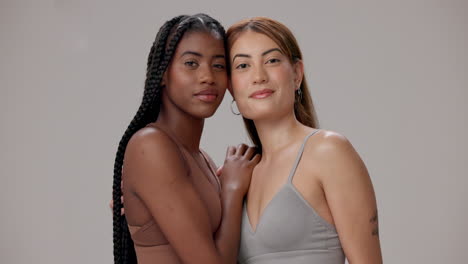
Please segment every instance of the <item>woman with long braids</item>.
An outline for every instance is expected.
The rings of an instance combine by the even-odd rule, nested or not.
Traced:
[[[215,174],[215,168],[210,158],[198,148],[205,119],[213,114],[221,102],[228,84],[224,42],[225,35],[223,27],[214,19],[204,14],[191,16],[179,16],[165,23],[160,29],[149,54],[144,93],[141,105],[120,141],[115,161],[113,185],[113,215],[114,263],[152,263],[198,263],[208,264],[235,263],[239,240],[243,198],[248,188],[253,167],[257,164],[260,158],[253,148],[242,145],[228,148],[220,180]],[[123,194],[125,204],[125,215],[121,215],[122,203],[120,198]]]
[[[238,260],[242,264],[275,264],[279,263],[298,264],[312,263],[331,264],[345,263],[345,256],[349,263],[382,263],[378,230],[377,206],[372,184],[366,168],[359,156],[347,139],[338,133],[319,129],[314,109],[305,78],[301,52],[294,36],[286,26],[269,18],[258,17],[241,21],[231,26],[227,32],[232,93],[254,145],[261,151],[262,159],[254,168],[244,207]]]

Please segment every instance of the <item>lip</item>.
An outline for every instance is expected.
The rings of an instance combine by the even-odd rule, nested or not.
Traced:
[[[219,93],[217,93],[219,92],[215,89],[209,88],[211,89],[206,89],[196,93],[193,95],[196,97],[200,100],[206,102],[212,102],[216,101],[217,98]]]
[[[270,89],[264,89],[256,91],[249,96],[249,98],[260,99],[262,99],[268,97],[274,93],[274,91]]]

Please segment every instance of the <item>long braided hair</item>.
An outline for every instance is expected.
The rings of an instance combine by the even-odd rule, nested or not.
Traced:
[[[225,40],[225,30],[219,22],[206,14],[198,14],[190,16],[184,15],[175,17],[167,22],[162,26],[157,34],[148,56],[146,78],[142,102],[137,112],[128,126],[119,143],[114,165],[113,190],[113,244],[114,264],[120,264],[137,263],[133,242],[130,236],[125,216],[121,216],[121,209],[123,205],[121,201],[122,191],[121,187],[122,171],[125,150],[130,139],[138,130],[144,127],[149,123],[156,121],[159,114],[161,103],[161,95],[163,87],[161,83],[164,74],[173,57],[178,44],[185,33],[197,31],[217,34],[221,39]]]

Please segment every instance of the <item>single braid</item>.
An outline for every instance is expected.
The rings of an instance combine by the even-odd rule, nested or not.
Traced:
[[[159,31],[155,41],[156,45],[152,46],[151,50],[155,50],[154,51],[153,55],[150,51],[150,55],[148,57],[147,70],[147,74],[145,84],[145,92],[143,98],[142,105],[147,107],[148,111],[142,112],[149,115],[153,114],[154,116],[149,116],[146,121],[145,125],[150,122],[156,120],[159,113],[159,103],[155,104],[154,100],[159,98],[158,90],[160,90],[160,85],[164,72],[168,65],[169,64],[163,65],[161,63],[161,59],[165,52],[165,48],[170,34],[174,26],[188,16],[178,16],[167,22],[166,27]],[[156,74],[159,66],[163,66],[164,70],[160,77]],[[165,41],[158,41],[163,40]]]
[[[114,204],[113,211],[113,232],[114,254],[114,263],[119,264],[136,263],[136,258],[134,252],[129,253],[129,251],[134,251],[133,243],[131,240],[125,217],[120,214],[123,205],[120,198],[122,195],[121,185],[122,175],[122,168],[125,150],[130,139],[133,134],[148,123],[146,116],[148,115],[148,109],[152,108],[150,104],[152,97],[156,95],[155,91],[159,85],[161,78],[151,81],[153,73],[156,69],[156,65],[160,59],[167,41],[170,31],[178,21],[183,17],[179,16],[165,23],[159,32],[149,54],[148,59],[147,78],[142,103],[133,119],[130,123],[119,143],[114,166],[113,195]]]
[[[179,16],[168,21],[160,28],[148,55],[146,76],[144,92],[142,102],[133,118],[127,128],[119,143],[114,164],[113,193],[112,197],[114,202],[113,211],[113,224],[114,264],[122,264],[137,263],[133,242],[130,234],[125,216],[120,215],[123,207],[121,200],[122,192],[121,186],[122,176],[122,169],[125,150],[133,134],[145,126],[149,123],[156,121],[160,111],[162,87],[161,83],[163,76],[171,61],[178,44],[187,30],[191,29],[194,24],[201,29],[213,31],[220,33],[224,40],[224,29],[215,19],[203,14],[199,14],[192,16]],[[206,22],[200,21],[201,16]]]

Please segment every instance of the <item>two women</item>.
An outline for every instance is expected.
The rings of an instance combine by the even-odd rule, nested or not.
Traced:
[[[150,55],[148,68],[156,67],[153,80],[148,73],[145,91],[152,85],[157,93],[146,92],[143,101],[149,110],[137,125],[129,126],[132,132],[125,135],[119,151],[123,151],[130,137],[123,166],[125,207],[127,219],[140,263],[152,262],[175,263],[235,263],[240,234],[239,263],[344,263],[345,255],[350,263],[381,263],[376,204],[371,182],[363,163],[349,142],[342,136],[334,132],[317,129],[315,114],[305,80],[301,52],[293,35],[284,25],[267,18],[254,18],[237,23],[228,30],[227,38],[229,58],[223,57],[222,30],[194,30],[184,34],[179,28],[190,28],[180,20],[166,24],[158,34],[155,51],[166,55]],[[219,184],[213,175],[214,165],[198,147],[204,118],[211,116],[221,100],[227,83],[225,59],[229,59],[231,78],[231,90],[256,149],[263,156],[254,155],[255,149],[244,146],[229,149],[223,166]],[[122,251],[119,245],[131,250],[131,241],[124,231],[127,224],[120,222],[120,203],[114,207],[114,254],[119,261]],[[120,178],[118,174],[123,164],[116,161],[113,200],[120,201]],[[193,25],[207,16],[194,16]],[[219,24],[209,20],[210,24],[220,28]]]

